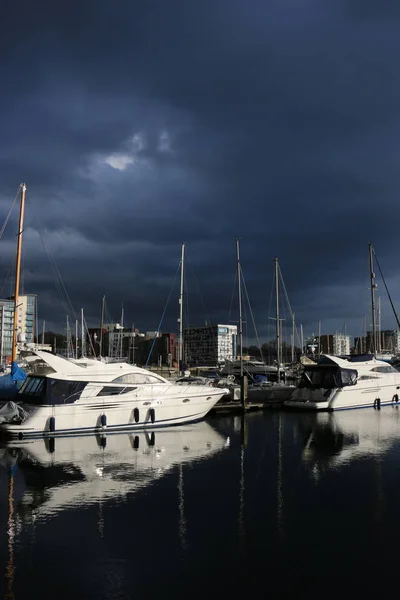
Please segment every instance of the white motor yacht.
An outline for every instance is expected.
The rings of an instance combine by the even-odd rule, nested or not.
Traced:
[[[394,403],[398,403],[400,391],[400,373],[390,365],[369,355],[357,355],[346,357],[323,355],[316,365],[306,365],[299,385],[293,392],[290,399],[284,402],[284,407],[313,410],[342,410],[356,408],[378,407]]]
[[[228,390],[208,386],[177,385],[156,374],[126,363],[107,363],[96,361],[73,363],[65,358],[37,350],[34,355],[47,364],[49,372],[41,375],[35,374],[28,377],[16,396],[15,404],[11,403],[0,410],[0,430],[8,436],[22,438],[28,437],[66,435],[107,431],[113,432],[125,430],[150,429],[201,420]]]

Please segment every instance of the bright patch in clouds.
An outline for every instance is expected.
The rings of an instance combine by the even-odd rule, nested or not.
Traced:
[[[157,149],[160,152],[171,152],[171,140],[170,136],[168,132],[164,130],[160,135],[159,138]]]
[[[104,162],[113,168],[123,172],[127,167],[129,165],[134,163],[134,157],[126,154],[112,154],[104,159]]]
[[[109,155],[102,159],[103,162],[115,169],[120,171],[124,171],[131,165],[142,165],[148,162],[144,157],[144,151],[149,150],[147,141],[146,134],[142,132],[137,132],[130,138],[131,148],[128,148],[128,152],[116,152]],[[164,153],[171,153],[171,137],[167,130],[162,130],[159,134],[156,148],[153,149],[153,152]]]
[[[144,134],[140,132],[136,132],[138,133],[135,133],[132,139],[132,149],[133,153],[137,153],[140,152],[146,148],[147,144],[146,145],[146,140]]]

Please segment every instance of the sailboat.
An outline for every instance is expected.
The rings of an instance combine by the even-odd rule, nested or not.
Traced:
[[[249,389],[249,399],[254,402],[267,402],[277,406],[283,403],[283,401],[290,398],[295,388],[293,384],[286,384],[286,373],[282,359],[282,320],[280,317],[279,279],[280,273],[278,258],[274,258],[275,282],[275,289],[276,311],[275,317],[276,325],[276,348],[277,354],[276,367],[269,367],[275,369],[276,374],[274,378],[266,382],[259,382],[255,381]],[[292,362],[294,355],[294,318],[292,315],[292,325],[293,329],[292,336]]]
[[[18,318],[20,278],[22,249],[22,238],[24,223],[24,215],[26,191],[26,184],[21,184],[19,223],[17,237],[16,264],[14,299],[13,334],[12,343],[11,372],[0,377],[0,397],[7,398],[13,397],[17,394],[20,383],[26,379],[26,373],[18,366],[17,362],[18,322]]]

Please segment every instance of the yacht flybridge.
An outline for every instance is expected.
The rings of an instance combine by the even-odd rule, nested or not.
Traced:
[[[299,386],[294,391],[290,399],[284,402],[285,407],[314,410],[340,410],[358,408],[377,407],[394,403],[398,403],[400,391],[400,373],[384,361],[378,360],[371,355],[358,355],[342,357],[323,355],[316,365],[306,365]]]
[[[36,350],[33,355],[48,366],[48,373],[41,375],[29,375],[16,397],[16,404],[10,403],[0,410],[0,429],[9,436],[20,439],[28,437],[66,435],[88,433],[114,432],[126,430],[150,429],[201,420],[209,411],[229,390],[207,386],[185,386],[172,384],[162,377],[146,370],[124,363],[108,363],[92,360],[80,363],[73,363],[65,358]]]

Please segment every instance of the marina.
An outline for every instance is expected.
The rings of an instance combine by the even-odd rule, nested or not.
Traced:
[[[335,598],[389,598],[398,588],[400,429],[400,284],[395,224],[399,213],[398,135],[400,96],[397,57],[400,53],[400,12],[393,2],[264,2],[260,0],[172,0],[4,4],[1,24],[3,84],[0,105],[0,600],[173,600]]]
[[[2,590],[8,597],[25,598],[29,594],[55,595],[62,598],[84,593],[87,598],[131,597],[133,587],[137,596],[157,597],[168,583],[169,593],[179,598],[188,597],[198,565],[208,565],[202,577],[197,579],[197,592],[214,594],[256,591],[265,581],[264,568],[273,569],[278,598],[292,595],[299,585],[307,587],[310,581],[308,566],[313,564],[313,581],[322,586],[328,578],[330,592],[345,594],[377,592],[396,582],[396,553],[387,552],[385,561],[377,561],[371,547],[382,552],[391,547],[399,532],[397,509],[399,494],[395,484],[400,448],[399,407],[388,407],[379,411],[351,411],[340,413],[280,413],[271,411],[235,416],[209,417],[206,422],[162,430],[148,437],[143,433],[57,439],[50,447],[47,440],[14,441],[0,450],[0,495],[2,538],[1,554]],[[332,565],[340,553],[341,567],[331,579]],[[366,566],[370,571],[367,579],[356,574]],[[66,579],[64,562],[68,561],[69,571]],[[291,578],[287,577],[287,564],[291,564]],[[151,580],[156,570],[160,576]]]

